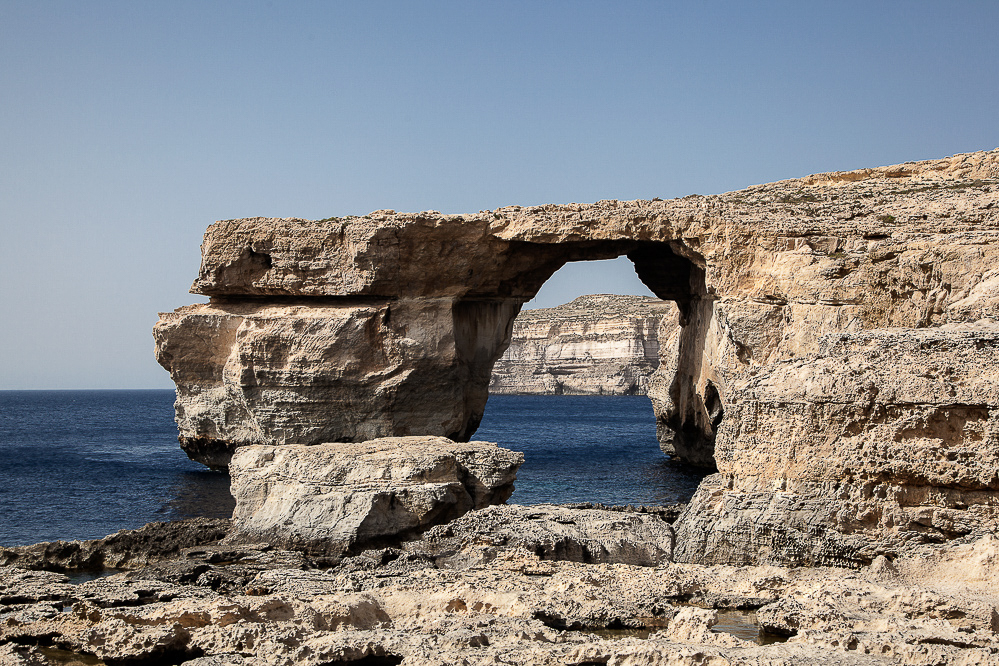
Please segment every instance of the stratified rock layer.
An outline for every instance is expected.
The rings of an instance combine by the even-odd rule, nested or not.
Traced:
[[[492,394],[601,395],[645,395],[648,390],[649,378],[659,365],[659,344],[660,326],[670,332],[679,327],[674,303],[650,297],[603,295],[588,295],[561,306],[522,311],[514,321],[510,345],[493,367],[489,388]]]
[[[990,415],[999,405],[988,391],[969,403],[926,402],[910,385],[872,397],[826,336],[868,334],[892,349],[896,329],[935,329],[945,341],[965,330],[984,330],[999,312],[999,150],[873,169],[821,174],[708,197],[506,208],[470,215],[378,211],[365,217],[317,220],[251,218],[215,223],[204,236],[202,268],[192,290],[213,298],[208,306],[166,314],[156,328],[158,358],[178,383],[177,409],[182,441],[195,458],[220,466],[237,446],[263,442],[361,441],[373,436],[415,434],[470,437],[483,413],[491,367],[509,343],[513,317],[552,273],[568,261],[629,256],[639,277],[660,298],[676,302],[680,327],[659,340],[661,361],[648,386],[664,452],[696,464],[717,466],[722,477],[705,484],[716,521],[702,521],[690,511],[678,527],[709,532],[686,556],[721,560],[822,561],[836,557],[857,564],[904,544],[952,537],[970,525],[946,526],[948,519],[987,523],[996,489],[983,471],[961,471],[972,448],[988,459],[997,439]],[[800,378],[785,369],[803,361],[843,390],[838,396],[797,391]],[[944,367],[917,348],[860,373],[891,376],[904,363]],[[927,452],[956,451],[954,465],[925,465],[910,456],[894,460],[904,441]],[[992,373],[991,358],[970,353],[961,372],[974,378]],[[813,461],[822,474],[766,462],[789,457],[789,441],[800,459]],[[942,397],[954,388],[954,376],[941,372],[937,380]],[[995,346],[984,334],[969,344],[982,351]],[[898,446],[880,445],[883,434],[902,437]],[[271,319],[251,313],[254,308],[276,308]],[[308,314],[318,308],[343,310],[334,316]],[[856,536],[870,547],[841,543]]]
[[[488,366],[482,359],[496,356],[509,336],[509,321],[517,306],[484,303],[465,307],[446,299],[383,301],[309,301],[270,303],[225,300],[182,308],[163,315],[155,330],[158,361],[170,369],[177,386],[176,416],[182,446],[192,459],[223,470],[236,447],[251,444],[305,444],[364,441],[380,437],[432,434],[467,441],[480,421],[487,397]]]
[[[938,542],[999,526],[999,325],[990,327],[875,331],[825,335],[816,354],[803,359],[778,363],[737,385],[736,400],[727,405],[715,453],[719,474],[703,482],[678,524],[678,557],[687,561],[745,563],[775,562],[811,565],[856,565],[869,562],[878,554],[898,555],[917,544]]]
[[[227,540],[238,543],[266,542],[301,548],[316,555],[336,556],[355,546],[422,532],[436,524],[449,521],[469,511],[506,501],[513,492],[517,469],[523,461],[523,455],[483,442],[456,443],[441,437],[381,438],[357,444],[331,444],[312,446],[255,446],[238,449],[230,464],[231,486],[236,505],[233,515],[234,533]]]
[[[511,548],[525,549],[546,560],[573,561],[591,563],[618,563],[642,566],[655,566],[672,561],[674,536],[673,530],[663,518],[655,514],[594,509],[579,509],[544,504],[531,506],[506,505],[490,507],[469,513],[445,525],[434,527],[425,534],[413,550],[439,561],[492,561],[500,553]]]

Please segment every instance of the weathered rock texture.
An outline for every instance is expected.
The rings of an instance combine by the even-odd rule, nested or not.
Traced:
[[[231,489],[237,503],[233,515],[234,532],[227,542],[266,542],[301,548],[315,555],[336,556],[355,546],[416,534],[475,509],[506,501],[513,492],[517,469],[523,461],[523,455],[483,442],[456,443],[441,437],[384,438],[356,444],[331,444],[312,446],[257,446],[240,448],[230,461]]]
[[[866,331],[825,335],[817,352],[802,359],[781,362],[737,384],[722,423],[715,454],[720,474],[703,482],[679,523],[680,557],[692,561],[857,565],[871,561],[877,554],[899,555],[914,544],[947,540],[981,529],[995,529],[999,522],[999,325],[975,328]]]
[[[816,664],[958,666],[999,663],[999,548],[993,535],[981,535],[953,545],[926,547],[891,564],[882,559],[864,569],[705,566],[664,562],[656,566],[568,561],[552,550],[548,559],[504,540],[503,522],[488,518],[471,531],[455,531],[456,556],[432,561],[385,549],[364,552],[331,568],[314,569],[300,554],[258,545],[242,547],[205,546],[183,550],[174,559],[74,585],[63,573],[0,566],[0,665],[73,663],[144,664],[323,666],[346,663],[439,666],[443,664],[634,665],[656,664],[689,665],[811,666]],[[535,520],[541,531],[587,541],[581,533],[561,532],[564,521],[595,526],[593,511],[549,510]],[[492,549],[490,558],[480,558],[478,547],[484,540]],[[134,563],[155,558],[137,552]]]
[[[133,530],[123,530],[100,539],[80,541],[58,541],[8,548],[0,546],[0,565],[14,565],[21,568],[63,570],[95,570],[143,566],[164,559],[175,557],[185,549],[201,544],[217,542],[231,532],[231,522],[225,519],[194,518],[178,521],[149,523],[141,528]]]
[[[647,393],[650,377],[659,365],[659,338],[661,326],[669,333],[679,327],[674,303],[650,297],[606,295],[588,295],[558,307],[524,310],[515,318],[510,345],[493,367],[489,388],[491,394],[516,394],[643,395]]]
[[[432,557],[437,561],[492,561],[503,551],[514,547],[530,551],[542,559],[598,563],[619,563],[643,566],[654,566],[672,561],[674,536],[673,530],[663,518],[655,514],[594,509],[578,509],[552,505],[519,506],[504,504],[469,513],[450,523],[432,528],[423,535],[415,551]]]
[[[385,436],[438,435],[467,441],[477,426],[487,397],[488,364],[483,360],[497,355],[509,334],[509,321],[518,307],[501,303],[463,305],[444,299],[393,301],[330,300],[261,302],[215,299],[209,304],[189,306],[163,315],[155,330],[158,361],[170,368],[177,387],[176,415],[182,446],[193,459],[224,470],[235,447],[248,444],[304,444],[363,441]]]
[[[265,442],[361,441],[376,435],[429,434],[468,438],[482,415],[492,365],[509,343],[512,321],[519,309],[564,262],[628,255],[642,281],[660,298],[676,301],[680,328],[660,343],[660,364],[649,387],[663,451],[694,463],[717,465],[722,480],[711,487],[715,503],[759,493],[769,507],[733,505],[724,510],[730,545],[691,546],[686,556],[739,560],[746,557],[792,562],[841,557],[856,564],[895,544],[947,538],[968,526],[945,527],[940,510],[956,510],[961,520],[987,520],[996,489],[981,473],[961,471],[961,452],[950,467],[890,462],[897,448],[879,443],[883,432],[956,451],[975,446],[988,459],[997,437],[990,415],[999,406],[989,392],[967,396],[968,402],[927,401],[907,388],[896,393],[825,395],[778,386],[784,369],[804,361],[832,372],[831,386],[852,376],[825,335],[865,334],[891,348],[895,329],[934,328],[945,338],[964,335],[981,354],[969,355],[961,373],[981,377],[992,371],[990,351],[996,340],[982,331],[999,312],[999,150],[873,169],[822,174],[707,197],[508,208],[468,215],[373,213],[365,217],[315,221],[259,218],[218,222],[204,236],[202,269],[192,291],[210,296],[213,303],[165,315],[156,329],[159,359],[178,382],[178,416],[182,441],[195,458],[219,464],[236,445]],[[806,538],[818,544],[830,532],[885,545],[859,550],[835,536],[803,557],[796,526],[809,511],[824,517]],[[353,336],[285,332],[327,325],[328,315],[310,316],[315,308],[344,309],[338,319]],[[932,373],[945,368],[915,344],[914,356],[862,372],[892,374],[900,364],[925,362]],[[760,458],[814,460],[817,468],[760,464]],[[296,308],[266,321],[242,314],[257,308]],[[939,375],[940,396],[951,390],[954,376]],[[905,495],[897,500],[864,489],[870,486]],[[341,340],[367,341],[362,350]]]

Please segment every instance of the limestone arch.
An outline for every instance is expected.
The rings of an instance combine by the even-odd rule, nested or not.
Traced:
[[[724,402],[717,378],[705,376],[703,358],[705,340],[711,320],[713,299],[706,289],[703,257],[680,241],[630,241],[608,240],[561,243],[543,247],[524,247],[525,254],[542,256],[540,261],[511,272],[507,285],[512,295],[507,298],[464,298],[454,305],[456,348],[469,369],[469,382],[465,396],[468,417],[465,430],[453,435],[459,439],[470,439],[481,420],[488,397],[488,381],[495,363],[509,345],[514,320],[524,303],[532,299],[551,276],[569,262],[600,260],[625,256],[631,261],[640,280],[659,298],[677,303],[681,327],[677,336],[660,346],[660,369],[655,373],[649,395],[657,421],[657,435],[663,452],[691,464],[712,467],[714,438],[724,412]],[[492,338],[492,344],[482,338]]]
[[[706,286],[706,263],[696,236],[688,238],[675,229],[653,233],[640,216],[629,217],[625,229],[606,229],[575,218],[546,233],[516,226],[505,211],[479,216],[402,215],[381,211],[365,218],[318,220],[251,218],[216,223],[205,233],[200,274],[191,291],[211,297],[210,302],[163,314],[154,329],[158,359],[177,383],[176,414],[182,448],[195,460],[223,469],[236,447],[251,444],[309,444],[363,441],[384,436],[441,435],[457,440],[471,439],[484,413],[492,367],[507,346],[515,316],[557,270],[568,262],[629,257],[640,280],[658,297],[678,303],[682,327],[671,347],[662,348],[660,369],[652,399],[661,449],[687,462],[712,467],[715,432],[724,412],[726,388],[705,351],[712,349],[714,295]]]

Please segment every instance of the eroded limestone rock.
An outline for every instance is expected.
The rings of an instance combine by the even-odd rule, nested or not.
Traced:
[[[940,542],[999,525],[999,326],[955,329],[890,330],[831,334],[822,339],[818,353],[804,359],[779,363],[745,380],[732,391],[715,453],[720,475],[704,481],[678,522],[678,556],[686,561],[707,562],[859,565],[871,562],[878,554],[899,555],[917,544]]]
[[[0,644],[0,664],[7,666],[49,666],[50,663],[37,647],[28,645],[19,645],[11,643]]]
[[[711,457],[718,401],[724,403],[731,378],[746,369],[814,351],[818,335],[829,331],[936,324],[986,312],[999,232],[999,151],[891,167],[813,176],[720,195],[669,200],[513,207],[473,215],[405,214],[381,210],[364,217],[317,221],[257,218],[219,222],[206,232],[201,273],[193,289],[216,299],[244,302],[253,297],[310,299],[366,297],[370,303],[446,301],[436,313],[422,312],[418,321],[440,332],[455,326],[454,335],[408,336],[417,342],[413,357],[398,367],[407,368],[416,360],[470,375],[449,400],[436,400],[439,425],[416,415],[400,419],[378,435],[435,434],[468,438],[477,423],[490,367],[506,345],[509,321],[552,273],[567,261],[629,255],[641,277],[658,296],[678,302],[683,327],[675,345],[663,347],[664,377],[654,398],[664,443],[679,455],[700,462]],[[160,359],[181,386],[178,403],[183,439],[217,440],[230,447],[279,435],[244,414],[245,393],[262,384],[256,366],[237,352],[226,374],[201,371],[207,351],[170,352],[174,337],[188,337],[203,327],[208,339],[215,323],[191,320],[189,334],[176,327],[177,315],[167,315],[157,329]],[[351,367],[351,357],[325,334],[288,348],[289,355],[322,345],[329,361],[313,374],[314,388],[293,373],[273,379],[274,390],[297,394],[297,400],[285,400],[285,429],[302,443],[371,438],[370,427],[361,419],[359,433],[325,437],[308,402],[324,403],[340,367]],[[376,363],[372,372],[354,395],[378,394],[382,379]],[[214,394],[211,410],[200,405],[208,375]],[[408,415],[404,395],[399,405],[388,399],[387,410]],[[189,406],[203,418],[187,419]],[[421,430],[403,431],[408,420]],[[366,361],[355,364],[364,378]],[[417,320],[403,315],[402,327]],[[225,344],[217,354],[229,358]]]
[[[182,446],[192,459],[223,470],[238,444],[313,444],[321,442],[359,442],[379,437],[429,434],[467,440],[481,418],[487,397],[488,368],[483,359],[496,357],[509,336],[509,323],[502,313],[517,308],[500,304],[460,306],[444,299],[422,301],[261,303],[257,302],[220,302],[191,306],[163,315],[155,331],[158,361],[170,370],[177,387],[176,413]]]
[[[660,297],[677,302],[682,327],[669,344],[661,344],[659,379],[650,385],[664,449],[692,462],[710,465],[715,435],[732,383],[745,372],[813,352],[822,333],[894,326],[930,326],[976,318],[991,312],[999,242],[999,150],[890,167],[812,176],[709,197],[507,208],[470,215],[378,211],[364,217],[315,221],[257,218],[219,222],[206,232],[201,272],[193,290],[213,297],[212,308],[285,307],[286,299],[350,310],[360,297],[373,311],[328,315],[357,334],[322,326],[304,309],[262,318],[200,318],[191,310],[165,315],[156,330],[160,361],[178,382],[178,416],[182,439],[195,456],[215,464],[223,463],[233,447],[249,443],[355,441],[383,435],[431,434],[468,439],[482,414],[490,367],[508,343],[510,321],[553,272],[568,261],[629,256],[640,278]],[[229,342],[235,329],[247,334],[252,327],[261,338],[253,348]],[[294,324],[313,331],[300,339],[281,330]],[[365,345],[365,351],[336,342],[340,335]],[[406,376],[396,392],[385,376]],[[311,376],[295,369],[310,356]],[[267,412],[271,403],[281,405],[279,416]],[[385,322],[383,308],[396,308]]]
[[[988,330],[999,297],[999,150],[873,169],[822,174],[705,197],[505,208],[471,215],[377,211],[369,216],[315,221],[256,218],[218,222],[206,232],[201,270],[193,291],[212,297],[211,304],[164,315],[156,329],[158,357],[178,383],[177,410],[182,442],[195,458],[221,467],[236,447],[254,443],[360,441],[374,436],[420,434],[470,438],[483,411],[491,366],[507,346],[514,315],[552,273],[568,261],[629,256],[639,276],[658,297],[676,302],[680,327],[660,340],[660,364],[649,384],[661,448],[669,455],[718,469],[722,476],[706,482],[686,522],[692,531],[684,556],[724,561],[838,562],[855,566],[927,541],[946,540],[991,523],[995,488],[987,469],[994,445],[994,392],[978,398],[925,397],[932,386],[942,397],[965,390],[956,378],[993,372],[976,348],[966,368],[948,366],[900,329],[931,329],[942,355],[964,353],[964,330]],[[935,373],[931,382],[912,377],[896,387],[883,380],[908,364]],[[845,333],[868,365],[854,368],[832,341]],[[887,341],[877,363],[862,336]],[[993,345],[985,332],[974,344]]]
[[[437,524],[452,520],[469,511],[506,501],[513,492],[517,469],[523,461],[523,455],[485,442],[457,443],[441,437],[404,437],[379,439],[355,444],[329,444],[313,446],[255,446],[238,449],[230,464],[231,488],[237,504],[233,514],[234,533],[225,540],[230,543],[261,541],[300,548],[315,555],[336,556],[352,547],[419,533]]]
[[[522,548],[546,560],[561,560],[594,563],[620,563],[654,567],[672,560],[674,535],[671,526],[656,514],[588,509],[571,509],[555,505],[529,506],[508,505],[491,507],[469,513],[445,525],[435,527],[422,536],[421,540],[408,548],[438,559],[445,558],[451,566],[467,566],[494,558],[499,551],[512,548]]]
[[[0,546],[0,565],[14,565],[19,567],[54,571],[111,569],[140,566],[176,556],[186,549],[218,542],[232,529],[228,519],[213,519],[200,517],[176,521],[150,523],[136,530],[123,530],[100,539],[77,541],[56,541],[7,548]]]
[[[234,561],[203,562],[203,574],[180,583],[170,577],[190,558],[182,554],[177,561],[73,585],[56,584],[56,599],[37,597],[39,574],[0,566],[0,577],[9,591],[0,604],[0,663],[51,664],[42,650],[23,647],[38,644],[108,664],[255,664],[319,666],[332,663],[479,664],[744,664],[767,665],[856,664],[873,665],[916,664],[946,666],[997,663],[997,543],[991,534],[948,546],[922,546],[916,554],[895,560],[891,576],[882,569],[747,567],[664,564],[657,567],[544,560],[521,547],[498,546],[492,559],[454,569],[442,561],[400,568],[394,560],[363,571],[345,562],[330,569],[311,569],[306,562],[276,553],[269,566],[258,561],[260,549],[233,554]],[[737,636],[721,631],[724,609],[745,608],[753,619]],[[775,637],[758,635],[751,624],[790,636],[788,641],[762,645]],[[498,542],[501,533],[485,529],[468,540],[486,537]],[[224,576],[235,584],[221,589],[213,583]],[[243,571],[238,576],[222,573],[231,567]],[[557,515],[571,518],[573,509]]]

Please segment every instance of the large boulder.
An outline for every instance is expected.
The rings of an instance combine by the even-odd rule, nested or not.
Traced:
[[[435,525],[455,519],[468,511],[507,501],[512,493],[517,472],[524,455],[484,442],[457,443],[441,437],[380,438],[363,443],[308,446],[254,446],[239,448],[230,463],[231,486],[236,502],[233,518],[234,531],[225,543],[266,542],[307,551],[318,556],[337,556],[356,546],[374,545],[411,537]]]

